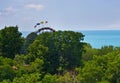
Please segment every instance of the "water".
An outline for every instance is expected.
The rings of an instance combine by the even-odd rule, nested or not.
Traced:
[[[92,31],[81,31],[85,36],[84,41],[90,43],[93,48],[102,48],[100,47],[104,46],[108,45],[106,46],[111,45],[116,46],[120,46],[120,30],[94,30]]]
[[[93,48],[101,48],[102,46],[111,45],[116,46],[120,46],[120,30],[87,30],[89,31],[85,30],[87,31],[78,31],[81,32],[85,35],[84,40],[84,42],[90,43]],[[22,31],[23,36],[25,37],[30,33],[32,33],[28,31],[24,31],[23,33]]]

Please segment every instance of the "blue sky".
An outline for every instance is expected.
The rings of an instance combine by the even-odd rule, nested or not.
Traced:
[[[37,22],[44,21],[48,20],[48,24],[43,26],[48,26],[53,28],[57,30],[109,30],[114,30],[119,29],[120,31],[120,0],[0,0],[1,5],[0,6],[0,29],[4,28],[6,26],[14,26],[18,25],[20,31],[34,31],[42,27],[42,25],[37,27],[38,28],[34,28],[34,26]]]

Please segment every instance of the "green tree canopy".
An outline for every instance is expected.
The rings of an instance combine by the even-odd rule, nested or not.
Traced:
[[[31,50],[35,50],[35,48],[37,48],[41,45],[48,48],[48,54],[43,56],[44,62],[44,71],[54,74],[55,73],[62,70],[74,69],[76,66],[80,66],[81,56],[83,51],[83,47],[84,43],[80,41],[82,41],[84,37],[85,36],[81,33],[70,31],[58,31],[53,33],[47,32],[43,33],[39,35],[36,39],[37,40],[33,42],[34,44],[32,45],[35,45],[30,47],[32,47],[37,46],[33,49],[33,47]],[[36,45],[35,43],[36,41]],[[33,55],[35,55],[34,53]]]
[[[119,65],[120,61],[120,52],[119,50],[115,50],[117,51],[110,52],[106,55],[99,56],[95,55],[93,56],[93,60],[92,60],[86,62],[84,67],[80,69],[80,71],[78,77],[80,79],[81,83],[120,83],[120,72],[119,67],[120,69],[120,63]]]
[[[20,53],[20,51],[22,44],[22,39],[21,35],[23,35],[18,31],[18,27],[16,26],[17,27],[11,26],[9,27],[5,27],[4,29],[0,30],[0,55],[1,55],[5,57],[14,58],[15,54]]]
[[[15,77],[15,73],[13,69],[12,70],[12,66],[13,62],[12,59],[8,58],[3,58],[5,57],[0,56],[0,82],[5,79],[7,79],[11,80]]]

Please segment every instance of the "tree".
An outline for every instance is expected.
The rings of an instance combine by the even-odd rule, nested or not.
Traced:
[[[41,83],[58,83],[56,82],[57,76],[56,75],[46,74],[42,80]]]
[[[111,46],[102,46],[100,50],[98,51],[100,51],[99,54],[102,55],[106,55],[106,54],[115,50],[115,47],[110,45]]]
[[[38,40],[36,40],[28,47],[27,52],[28,50],[28,60],[29,62],[33,61],[37,58],[43,59],[43,56],[47,55],[48,51],[48,47],[46,47],[42,45],[40,45]]]
[[[53,33],[47,32],[43,33],[39,35],[36,39],[36,40],[40,42],[36,45],[38,46],[41,45],[48,48],[48,54],[43,56],[44,62],[44,71],[47,72],[51,73],[52,74],[57,73],[59,71],[65,70],[69,70],[73,69],[78,66],[80,66],[81,62],[81,58],[83,50],[83,47],[84,43],[80,41],[84,40],[83,39],[84,35],[81,33],[70,31],[58,31]],[[33,43],[36,42],[35,40]],[[34,50],[33,48],[32,50]]]
[[[3,28],[5,29],[0,30],[0,55],[4,56],[5,57],[14,58],[15,54],[20,53],[21,45],[22,47],[22,42],[23,40],[21,36],[22,34],[18,31],[18,27],[17,26],[15,27],[12,26],[8,27]]]
[[[15,73],[12,67],[13,63],[12,59],[8,58],[3,58],[1,55],[0,57],[0,82],[6,79],[12,80],[15,76]]]
[[[19,77],[15,77],[12,83],[39,83],[40,75],[39,73],[33,73],[31,74],[24,74],[23,76]]]
[[[80,82],[79,81],[76,75],[74,73],[74,75],[69,72],[67,72],[63,75],[62,75],[57,78],[56,83],[78,83],[82,83]]]
[[[119,67],[120,69],[120,63],[119,65],[120,61],[120,51],[118,50],[114,50],[116,51],[110,52],[108,54],[100,56],[95,55],[92,60],[86,62],[83,68],[80,68],[79,75],[78,73],[78,77],[81,83],[120,83],[120,72]]]
[[[15,76],[15,73],[10,65],[4,65],[0,66],[0,81],[5,80],[3,79],[8,79],[12,80]]]
[[[22,53],[25,54],[27,53],[27,48],[28,48],[30,44],[32,44],[36,37],[37,37],[37,33],[33,32],[32,32],[29,34],[28,35],[25,39],[24,44],[22,48]]]
[[[84,47],[85,51],[82,55],[82,61],[83,63],[87,61],[92,60],[94,55],[98,55],[99,54],[99,50],[95,48],[93,48],[88,44],[87,43]]]

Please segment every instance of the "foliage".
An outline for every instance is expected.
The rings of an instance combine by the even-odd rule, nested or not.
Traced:
[[[29,34],[28,35],[26,38],[26,43],[28,47],[32,42],[33,44],[33,42],[37,36],[37,33],[33,32],[32,32]]]
[[[8,79],[6,80],[4,80],[1,82],[0,83],[10,83],[12,82]]]
[[[24,74],[23,76],[14,78],[13,82],[11,83],[38,83],[40,76],[40,74],[38,73],[35,73],[31,74]]]
[[[2,81],[4,79],[8,79],[12,80],[15,76],[15,72],[13,71],[12,67],[8,65],[3,65],[5,66],[0,66],[0,81]]]
[[[37,36],[38,35],[34,32],[32,32],[29,34],[28,35],[25,39],[24,44],[22,48],[22,52],[20,53],[27,54],[27,48],[28,48],[30,44],[32,44],[35,39]]]
[[[4,80],[2,79],[7,79],[11,80],[15,77],[15,73],[13,69],[12,70],[12,65],[13,63],[11,59],[7,58],[0,57],[0,81]]]
[[[28,58],[29,62],[33,61],[37,58],[43,59],[43,56],[46,56],[48,52],[48,47],[46,47],[42,45],[40,45],[38,40],[35,40],[28,48]]]
[[[75,73],[67,72],[65,73],[64,74],[64,75],[59,76],[56,81],[58,81],[55,83],[80,83]]]
[[[16,72],[16,76],[20,77],[21,76],[24,74],[37,73],[43,73],[41,71],[43,67],[42,67],[44,62],[43,61],[42,59],[37,58],[32,62],[28,63],[30,64],[26,63],[27,58],[27,54],[25,57],[25,55],[21,55],[20,57],[20,55],[16,55],[16,57],[14,59],[14,67]]]
[[[31,71],[34,72],[42,73],[43,65],[44,64],[43,60],[42,60],[38,58],[36,58],[35,61],[30,63],[31,67]]]
[[[93,83],[103,83],[101,82],[105,83],[103,82],[108,83],[119,83],[120,81],[120,72],[119,67],[120,69],[120,63],[119,65],[120,61],[120,52],[118,49],[117,51],[111,52],[106,55],[100,56],[95,56],[94,55],[93,60],[86,62],[85,65],[80,71],[78,76],[81,82],[84,83],[90,83],[88,82]]]
[[[5,27],[4,29],[0,30],[0,55],[6,57],[10,58],[14,58],[15,54],[20,53],[20,50],[22,46],[22,41],[23,41],[21,37],[22,34],[18,31],[18,27],[16,26],[17,27],[10,26],[12,27]]]
[[[84,43],[80,41],[84,40],[83,39],[84,35],[81,33],[70,31],[58,31],[53,33],[47,33],[49,32],[43,33],[41,34],[37,37],[35,43],[37,40],[39,44],[38,43],[36,47],[37,49],[39,45],[44,45],[43,46],[48,48],[48,54],[44,56],[43,57],[45,64],[44,63],[45,69],[43,69],[47,72],[48,72],[52,74],[56,73],[61,70],[59,70],[60,66],[62,70],[64,70],[73,69],[78,66],[80,66],[81,58],[83,50],[83,47]]]
[[[110,46],[112,45],[108,46],[102,46],[100,50],[99,55],[104,55],[110,52],[114,51],[115,47],[114,49],[114,46]]]
[[[0,30],[0,56],[0,83],[120,83],[120,47],[108,46],[104,46],[99,49],[93,48],[88,44],[83,42],[82,41],[84,37],[85,36],[81,33],[70,31],[57,31],[52,33],[48,32],[45,32],[41,34],[37,37],[34,33],[29,34],[26,39],[24,43],[25,46],[26,44],[25,51],[27,48],[27,53],[23,54],[18,54],[22,45],[22,41],[21,34],[16,28],[18,27],[7,27],[4,29]],[[18,45],[19,48],[15,48],[13,44]],[[9,49],[11,52],[8,52],[8,48],[7,47],[12,48],[10,49]],[[12,53],[14,47],[15,52],[13,53]],[[11,53],[11,54],[8,55],[8,53]],[[12,33],[15,32],[14,34]],[[82,66],[80,65],[83,64]]]
[[[46,74],[42,80],[41,82],[44,83],[57,83],[56,80],[57,79],[56,75]]]
[[[82,61],[83,63],[87,61],[92,60],[94,55],[99,55],[99,51],[100,52],[98,49],[94,48],[92,48],[89,44],[85,44],[87,45],[84,45],[84,48],[85,52],[83,52],[82,57]]]

